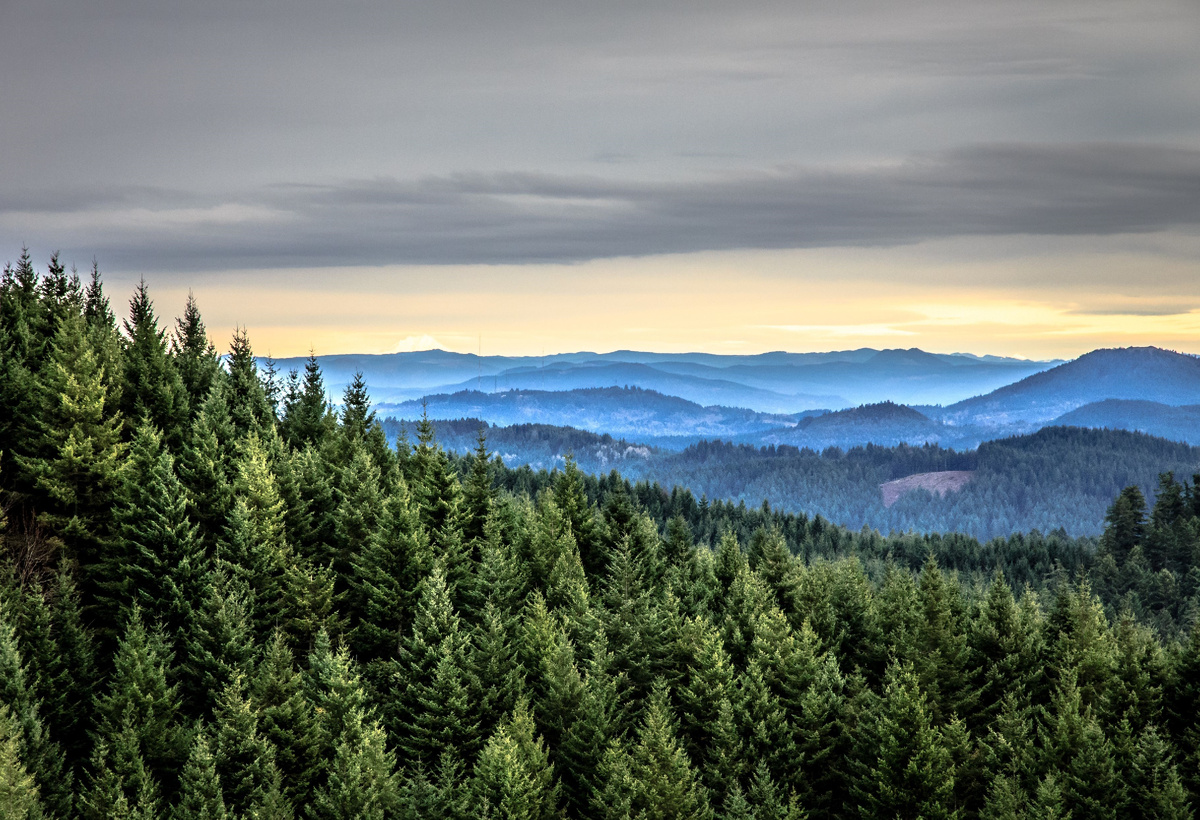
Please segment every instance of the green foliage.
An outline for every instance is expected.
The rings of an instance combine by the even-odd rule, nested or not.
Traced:
[[[143,286],[122,337],[96,276],[86,291],[56,263],[40,278],[25,257],[0,282],[0,412],[0,450],[0,505],[6,513],[0,579],[0,817],[41,818],[553,818],[1144,817],[1189,818],[1200,793],[1200,630],[1194,629],[1200,590],[1200,489],[1165,472],[1148,510],[1143,490],[1114,490],[1108,532],[1099,542],[1031,532],[981,544],[968,536],[852,531],[765,505],[699,501],[689,491],[584,474],[571,459],[556,473],[504,468],[479,435],[469,458],[442,450],[425,421],[413,449],[388,450],[361,379],[352,383],[335,417],[314,359],[276,408],[242,331],[223,370],[191,299],[168,348]],[[906,468],[951,457],[932,449],[803,456],[873,481],[881,463]],[[979,454],[1023,469],[1095,439],[1062,431]],[[778,452],[752,458],[785,466]]]

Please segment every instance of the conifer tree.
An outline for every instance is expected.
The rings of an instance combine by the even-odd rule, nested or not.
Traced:
[[[16,458],[30,477],[38,495],[41,522],[64,540],[72,556],[81,564],[88,594],[95,595],[95,571],[109,527],[108,512],[119,490],[124,446],[120,439],[121,417],[106,415],[105,404],[108,392],[106,377],[85,337],[82,317],[68,313],[54,337],[40,375],[40,407],[37,415],[37,456]]]
[[[310,353],[306,364],[301,387],[295,394],[286,397],[281,423],[281,432],[289,446],[299,449],[310,444],[319,449],[333,425],[321,368],[314,354]]]
[[[888,667],[883,694],[870,717],[872,730],[860,737],[856,768],[857,777],[853,789],[862,817],[935,818],[952,818],[957,816],[954,804],[955,771],[952,759],[937,728],[931,722],[928,704],[916,674],[908,664],[893,663]]]
[[[394,697],[386,705],[385,719],[407,766],[422,764],[430,770],[439,765],[443,752],[455,752],[463,761],[472,759],[479,744],[478,683],[474,676],[475,662],[468,634],[452,606],[440,561],[423,583],[412,631],[402,642],[391,675]]]
[[[237,438],[242,439],[253,433],[263,435],[274,423],[274,416],[259,378],[257,367],[248,337],[244,329],[238,329],[233,336],[228,357],[228,372],[226,377],[220,380],[228,407],[230,419]]]
[[[178,465],[179,478],[185,487],[189,518],[198,526],[200,539],[209,555],[213,552],[219,539],[223,536],[233,501],[232,487],[236,466],[232,451],[232,444],[235,433],[223,390],[213,389],[201,404],[191,430],[191,436],[183,448]]]
[[[189,412],[187,391],[169,354],[165,329],[160,329],[144,279],[138,285],[130,302],[129,316],[124,322],[123,363],[124,367],[120,409],[125,420],[127,436],[131,437],[145,421],[161,431],[169,449],[180,447]]]
[[[178,804],[171,814],[171,820],[225,820],[227,812],[220,780],[204,731],[196,731],[189,757],[180,777],[180,796]]]
[[[707,791],[697,777],[679,742],[676,723],[668,702],[667,687],[659,681],[655,686],[648,703],[637,744],[632,750],[630,770],[635,790],[634,805],[638,815],[650,818],[686,818],[698,820],[713,817]]]
[[[317,772],[321,739],[313,703],[305,697],[301,675],[295,670],[293,654],[283,633],[277,630],[267,645],[252,686],[252,699],[259,716],[260,733],[275,748],[275,760],[282,778],[285,796],[298,806],[306,799]]]
[[[1194,815],[1172,757],[1169,745],[1157,727],[1150,725],[1139,735],[1129,774],[1129,806],[1137,811],[1140,817],[1165,820],[1184,820]]]
[[[21,761],[33,777],[41,804],[51,818],[66,818],[70,816],[73,800],[72,779],[64,761],[62,750],[48,734],[40,714],[41,703],[31,685],[20,650],[14,625],[8,619],[7,606],[0,604],[0,704],[11,708],[11,718],[19,728],[18,750]]]
[[[166,797],[174,794],[175,780],[188,753],[187,731],[179,724],[179,697],[176,686],[168,684],[167,672],[172,658],[160,632],[148,630],[143,623],[140,607],[134,606],[131,610],[126,632],[119,642],[107,691],[96,698],[95,709],[96,714],[95,735],[97,744],[110,743],[112,753],[122,760],[136,754],[150,773],[162,786]]]
[[[214,713],[212,752],[214,766],[222,787],[225,805],[236,815],[245,815],[254,806],[264,800],[270,787],[275,761],[274,748],[259,730],[259,715],[247,696],[245,679],[241,673],[236,673],[219,695]]]
[[[158,784],[139,751],[138,733],[130,723],[130,716],[126,715],[118,732],[96,742],[91,762],[88,785],[80,797],[80,816],[86,820],[155,820],[160,816],[161,800]]]
[[[593,796],[602,785],[601,773],[604,751],[616,734],[617,688],[609,672],[611,656],[599,637],[590,649],[591,656],[588,660],[578,714],[566,729],[558,747],[552,751],[563,794],[563,801],[566,807],[580,816],[586,815]]]
[[[608,562],[600,535],[600,529],[595,519],[595,511],[586,494],[581,473],[572,454],[568,454],[563,470],[557,475],[553,488],[555,504],[569,524],[585,569],[590,578],[603,578]]]
[[[349,460],[342,472],[334,521],[334,552],[329,556],[338,579],[337,592],[346,594],[348,580],[352,574],[354,564],[369,547],[369,542],[378,530],[383,511],[380,472],[367,451],[359,444],[351,444]]]
[[[963,714],[972,707],[971,700],[974,691],[967,685],[968,646],[963,628],[964,609],[957,584],[948,583],[931,552],[920,575],[918,593],[921,615],[915,638],[913,663],[929,705],[931,719],[936,723],[946,722],[952,714]]]
[[[393,810],[398,800],[394,773],[395,763],[391,753],[385,749],[385,734],[369,710],[367,694],[355,664],[346,649],[333,650],[326,634],[321,631],[310,657],[310,669],[307,677],[308,697],[320,717],[318,725],[321,749],[315,759],[333,760],[324,782],[318,782],[310,814],[323,820],[349,820],[356,817],[381,817]]]
[[[473,789],[481,813],[518,820],[551,820],[558,815],[558,787],[554,780],[554,770],[541,739],[535,736],[534,722],[525,703],[519,702],[511,716],[500,725],[484,747],[475,770]]]
[[[634,803],[638,786],[633,771],[633,761],[623,742],[614,738],[605,749],[598,774],[598,788],[593,792],[592,803],[593,815],[601,820],[632,820],[635,816]]]
[[[185,492],[174,471],[174,460],[164,448],[156,430],[146,421],[137,429],[123,478],[123,488],[113,514],[116,526],[113,549],[98,568],[101,579],[103,605],[111,614],[112,622],[123,623],[132,604],[136,603],[145,611],[157,613],[163,620],[164,630],[178,643],[186,632],[193,606],[198,599],[205,560],[196,529],[187,517]]]
[[[463,488],[464,498],[463,502],[465,514],[463,528],[463,537],[471,550],[474,560],[478,561],[481,557],[483,543],[487,540],[486,525],[493,503],[493,489],[489,466],[490,462],[484,429],[482,425],[478,431],[477,444]]]
[[[26,769],[20,754],[22,735],[19,723],[11,714],[7,704],[0,704],[0,820],[35,820],[42,815],[37,786],[33,777]]]
[[[222,560],[204,578],[205,594],[194,609],[182,647],[183,686],[185,698],[195,713],[203,715],[209,714],[225,686],[238,675],[248,675],[253,667],[255,648],[251,618],[252,594],[244,578],[234,575],[229,566]]]
[[[92,634],[84,627],[80,598],[70,562],[63,558],[54,577],[51,611],[58,653],[49,678],[52,684],[44,704],[52,736],[59,738],[69,763],[77,766],[87,756],[87,727],[91,716],[78,705],[92,703],[97,679],[96,656]]]
[[[189,292],[183,315],[177,319],[176,328],[170,340],[171,351],[174,363],[186,393],[190,419],[194,421],[202,406],[220,377],[220,359],[208,335],[193,294]]]
[[[378,525],[360,551],[351,557],[352,572],[348,597],[352,619],[351,641],[359,658],[368,664],[380,660],[392,653],[399,642],[402,629],[407,628],[415,603],[415,594],[421,579],[433,563],[427,538],[404,480],[399,479],[395,488],[383,502]]]

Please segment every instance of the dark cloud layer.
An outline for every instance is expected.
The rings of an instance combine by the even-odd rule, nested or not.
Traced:
[[[93,195],[71,209],[70,192],[38,199],[42,215],[25,215],[30,225],[54,225],[66,250],[88,256],[97,252],[109,263],[133,269],[196,269],[413,263],[497,263],[570,262],[598,258],[712,250],[894,245],[961,236],[1047,235],[1058,236],[1114,234],[1200,228],[1200,151],[1140,145],[1085,144],[1068,146],[983,145],[876,167],[786,168],[768,172],[730,174],[686,183],[623,182],[609,178],[523,173],[462,174],[405,181],[382,178],[323,185],[272,185],[228,203],[184,197],[172,208],[170,192],[153,191],[154,208],[129,210],[128,203],[146,193],[117,191],[107,203]],[[2,200],[0,217],[16,218],[28,207],[19,201]]]
[[[11,0],[0,4],[0,238],[10,255],[21,244],[134,270],[422,263],[565,261],[704,250],[891,245],[960,236],[1089,235],[1196,229],[1200,198],[1200,9],[1194,0],[1028,0],[800,3],[777,0],[718,3],[677,0],[558,4],[536,0],[318,3],[314,0],[221,1],[179,4],[132,0]]]

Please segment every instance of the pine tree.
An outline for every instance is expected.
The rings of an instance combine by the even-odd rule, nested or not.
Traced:
[[[954,807],[955,770],[949,750],[945,747],[941,734],[931,721],[928,703],[911,665],[894,663],[888,667],[883,694],[869,718],[871,731],[860,738],[856,769],[857,777],[853,789],[862,817],[933,818],[952,818],[958,815]]]
[[[638,737],[638,742],[631,752],[630,774],[635,785],[634,806],[639,815],[648,818],[709,818],[713,816],[706,789],[700,782],[679,742],[676,723],[669,706],[666,686],[659,682],[653,689]]]
[[[277,630],[267,645],[252,687],[252,699],[259,716],[260,733],[275,748],[275,760],[283,781],[285,796],[299,806],[306,800],[312,783],[317,774],[321,737],[313,704],[304,695],[302,676],[295,670],[293,654],[283,634]]]
[[[558,815],[558,787],[554,780],[554,770],[541,739],[534,735],[534,722],[525,703],[519,702],[510,718],[501,724],[483,748],[475,771],[473,789],[481,813],[517,820],[551,820]]]
[[[138,750],[139,744],[137,732],[126,717],[119,732],[105,739],[98,739],[93,752],[87,789],[80,795],[80,816],[85,820],[156,820],[160,815],[160,796],[157,783]]]
[[[274,747],[259,731],[259,715],[247,695],[245,678],[238,672],[225,686],[218,698],[214,713],[212,754],[214,767],[222,786],[225,804],[234,815],[244,815],[256,804],[261,803],[270,787],[275,762]]]
[[[97,697],[95,705],[96,718],[95,733],[97,743],[110,742],[114,754],[123,750],[113,739],[129,734],[130,754],[136,754],[148,770],[162,785],[166,796],[174,795],[176,778],[188,753],[187,733],[179,723],[179,698],[176,686],[168,685],[167,672],[171,662],[171,655],[160,632],[148,630],[143,623],[140,608],[133,606],[126,631],[119,643],[106,693]]]
[[[180,800],[171,815],[171,820],[225,820],[227,813],[220,779],[204,732],[196,731],[190,754],[180,777]]]
[[[160,329],[144,279],[138,285],[130,302],[129,318],[124,321],[125,338],[123,345],[123,384],[120,409],[125,420],[127,435],[132,436],[143,423],[147,422],[161,431],[169,448],[174,449],[181,445],[189,411],[189,398],[184,384],[169,353],[165,329]]]
[[[32,775],[27,772],[19,751],[22,741],[22,735],[19,723],[11,714],[7,704],[0,704],[0,820],[35,820],[43,815],[39,799],[38,788]]]
[[[183,315],[177,321],[176,329],[171,339],[171,350],[175,366],[187,396],[190,419],[194,421],[202,406],[220,377],[220,359],[208,335],[193,294],[189,292]]]

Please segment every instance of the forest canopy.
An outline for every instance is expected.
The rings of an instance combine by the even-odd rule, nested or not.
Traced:
[[[583,474],[572,462],[553,472],[508,468],[490,456],[483,436],[471,456],[446,453],[427,421],[393,447],[371,411],[367,385],[355,379],[334,412],[314,358],[302,374],[257,367],[247,333],[236,332],[225,355],[212,346],[194,299],[173,327],[163,327],[143,282],[118,321],[95,268],[86,282],[53,259],[40,274],[25,253],[0,281],[0,492],[4,513],[0,598],[0,816],[18,818],[511,818],[1190,817],[1200,784],[1200,631],[1195,628],[1200,572],[1200,490],[1165,474],[1152,504],[1136,486],[1116,494],[1099,540],[1035,531],[982,543],[966,535],[885,535],[756,505],[707,502],[684,489]]]

